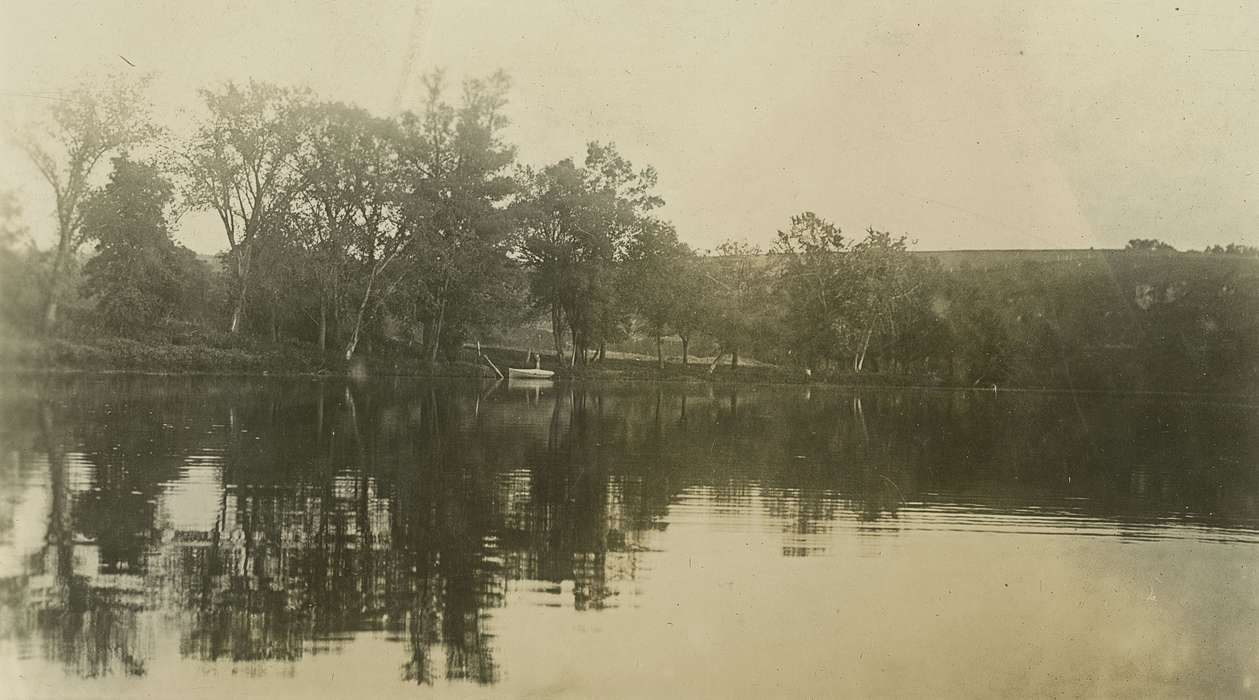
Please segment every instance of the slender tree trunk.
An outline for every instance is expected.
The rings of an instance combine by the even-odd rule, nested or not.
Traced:
[[[562,367],[564,363],[563,336],[563,327],[561,311],[558,304],[552,304],[552,332],[558,365]]]
[[[230,334],[237,334],[240,330],[242,325],[246,302],[250,268],[250,257],[248,247],[241,246],[233,251],[236,264],[237,281],[239,285],[232,313],[229,330]]]
[[[426,337],[431,330],[432,339],[429,349],[430,354],[428,359],[432,362],[437,362],[440,350],[440,341],[442,330],[444,323],[444,315],[446,304],[444,299],[439,305],[438,314],[430,327],[426,327]]]
[[[50,289],[45,306],[45,311],[43,321],[43,327],[46,332],[51,332],[56,324],[58,308],[58,293],[54,290]],[[52,284],[56,285],[56,281]]]
[[[58,243],[52,266],[47,296],[44,309],[43,327],[46,332],[51,332],[56,325],[65,272],[75,248],[73,243],[76,232],[72,225],[73,205],[66,207],[67,201],[59,193],[57,199],[58,221]]]
[[[689,348],[689,336],[680,336],[682,347],[682,365],[684,369],[688,367],[689,361],[688,362]]]
[[[363,320],[370,297],[375,277],[372,275],[369,280],[358,308],[350,339],[347,344],[344,357],[347,361],[351,359],[358,343]]]
[[[861,347],[854,359],[854,371],[858,373],[862,371],[872,334],[872,330],[867,330],[864,336],[863,342]]]
[[[236,334],[240,331],[243,315],[246,293],[244,282],[242,281],[232,313],[229,330],[230,334]]]
[[[598,352],[596,358],[596,363],[602,364],[605,359],[606,349],[606,339],[601,339],[599,345]]]
[[[449,286],[449,277],[443,279],[437,316],[430,328],[426,326],[426,332],[431,330],[432,339],[431,346],[428,348],[430,353],[429,358],[430,362],[436,362],[440,353],[441,345],[441,337],[444,330],[444,318],[447,305]]]
[[[656,334],[657,356],[657,368],[663,371],[664,365],[662,334],[658,333]]]
[[[716,368],[725,354],[724,349],[718,348],[717,354],[709,365],[708,370],[708,374],[712,375]]]
[[[323,437],[324,415],[325,407],[324,390],[323,383],[318,383],[318,393],[317,408],[315,437],[316,445],[321,444]]]
[[[732,372],[736,371],[738,367],[739,356],[739,352],[738,348],[731,349],[731,368]]]
[[[44,309],[43,326],[45,332],[51,332],[55,326],[57,320],[61,289],[63,282],[62,278],[69,254],[69,242],[68,237],[62,236],[58,244],[57,250],[53,261]]]
[[[321,355],[326,352],[327,328],[327,306],[326,297],[321,295],[320,302],[320,311],[318,337],[319,348]]]
[[[866,421],[860,396],[854,396],[853,401],[853,413],[857,418],[862,429],[863,439],[863,443],[869,443],[869,436],[868,427]]]

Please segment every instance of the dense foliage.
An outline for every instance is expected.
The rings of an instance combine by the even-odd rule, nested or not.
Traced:
[[[193,252],[171,240],[166,212],[173,199],[173,188],[153,166],[137,163],[121,156],[114,160],[114,168],[108,183],[85,203],[82,224],[85,235],[96,242],[97,254],[84,264],[82,293],[97,300],[96,309],[102,322],[112,329],[124,333],[134,327],[149,327],[170,318],[182,309],[198,308],[204,302],[203,292],[208,288],[208,271]]]
[[[257,342],[293,348],[271,355],[309,358],[294,365],[337,368],[368,358],[394,357],[429,363],[453,359],[469,341],[514,338],[522,350],[552,349],[550,363],[575,370],[606,361],[608,348],[650,352],[661,370],[676,356],[684,368],[698,354],[712,374],[727,356],[734,372],[742,357],[789,368],[795,377],[881,378],[918,383],[1145,389],[1249,390],[1259,386],[1259,253],[1238,243],[1185,254],[1156,239],[1133,239],[1123,251],[1077,251],[1041,258],[1013,252],[968,260],[911,252],[908,239],[870,227],[856,239],[811,211],[792,217],[768,252],[733,239],[702,253],[684,245],[662,212],[655,169],[635,166],[611,144],[591,141],[583,157],[537,166],[519,163],[506,135],[509,80],[502,73],[467,81],[452,101],[441,73],[428,76],[420,109],[386,118],[300,90],[253,82],[201,91],[204,107],[190,136],[177,141],[152,124],[142,82],[83,86],[53,107],[45,122],[26,131],[22,144],[57,196],[58,243],[46,251],[27,244],[20,203],[10,194],[0,195],[0,321],[16,335],[52,334],[53,348],[104,337],[236,351]],[[213,265],[171,240],[174,217],[193,210],[216,215],[226,247]]]

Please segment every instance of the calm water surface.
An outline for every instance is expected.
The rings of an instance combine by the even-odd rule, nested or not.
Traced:
[[[782,388],[631,385],[574,386],[107,376],[0,381],[0,671],[11,697],[774,697],[1252,697],[1259,690],[1259,405],[1233,400]]]

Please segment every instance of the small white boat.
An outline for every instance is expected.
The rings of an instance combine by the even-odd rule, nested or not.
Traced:
[[[551,379],[555,375],[554,371],[535,368],[509,368],[507,370],[508,378],[523,379]]]

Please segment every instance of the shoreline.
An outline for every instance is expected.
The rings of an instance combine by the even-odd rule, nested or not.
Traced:
[[[30,376],[108,375],[238,377],[242,378],[449,379],[504,381],[467,346],[457,359],[432,363],[395,349],[391,354],[360,355],[349,361],[294,342],[271,343],[248,339],[225,344],[189,343],[157,343],[131,338],[12,337],[0,339],[0,374]],[[653,358],[609,357],[596,366],[573,368],[556,365],[554,354],[543,356],[543,368],[556,370],[555,383],[603,383],[636,382],[721,386],[787,386],[850,389],[942,390],[955,392],[1151,396],[1230,399],[1250,402],[1259,399],[1259,387],[1230,392],[1206,385],[1201,389],[1142,387],[1059,386],[1010,382],[1004,385],[972,386],[934,376],[883,373],[817,372],[808,377],[800,370],[754,362],[742,365],[732,373],[727,363],[710,372],[707,359],[694,358],[685,367],[675,358],[660,369]],[[493,345],[483,349],[501,369],[522,361],[527,349]]]
[[[1008,386],[1004,387],[970,387],[954,384],[898,383],[887,381],[856,383],[830,382],[816,379],[796,382],[748,377],[733,378],[727,375],[711,379],[671,376],[625,376],[613,370],[595,371],[585,376],[558,375],[552,380],[527,380],[542,386],[546,383],[557,387],[571,385],[657,384],[683,386],[798,388],[859,391],[914,391],[1006,395],[1017,394],[1176,398],[1200,400],[1231,400],[1241,406],[1259,408],[1259,393],[1137,389],[1116,389]],[[408,373],[355,375],[351,372],[212,371],[208,370],[178,370],[143,368],[93,369],[73,367],[17,367],[0,365],[0,377],[113,377],[120,376],[182,378],[354,380],[364,382],[392,380],[428,381],[433,380],[471,380],[488,384],[507,383],[510,379],[497,377],[485,366],[486,373]]]

